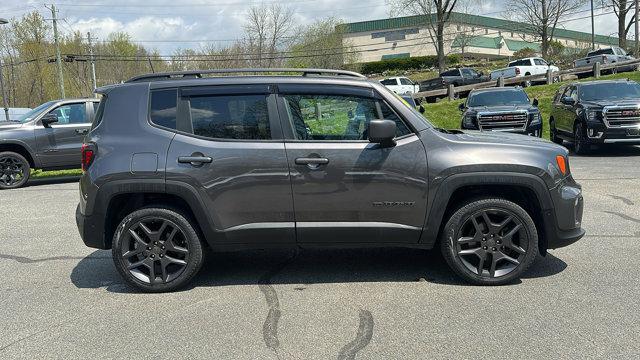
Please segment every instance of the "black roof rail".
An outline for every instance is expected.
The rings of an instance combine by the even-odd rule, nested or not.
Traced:
[[[342,70],[320,69],[298,68],[241,68],[237,69],[220,69],[200,70],[178,71],[172,72],[152,73],[133,77],[124,82],[126,83],[152,81],[158,81],[174,79],[197,78],[201,78],[207,74],[236,74],[275,73],[302,73],[302,76],[317,75],[333,75],[360,78],[366,78],[365,76],[356,72]]]

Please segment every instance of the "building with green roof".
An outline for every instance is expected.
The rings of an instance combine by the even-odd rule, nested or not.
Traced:
[[[430,16],[418,15],[358,22],[341,25],[345,43],[354,47],[359,53],[360,61],[364,62],[414,56],[435,55],[434,41],[428,30],[429,24],[435,21],[435,13]],[[540,45],[532,25],[503,19],[453,12],[445,32],[446,53],[463,53],[467,56],[479,58],[500,58],[511,57],[517,51],[527,48],[540,52]],[[591,47],[591,34],[572,30],[557,28],[554,33],[554,40],[559,42],[568,49],[586,49]],[[618,38],[609,36],[595,35],[596,47],[617,45]]]

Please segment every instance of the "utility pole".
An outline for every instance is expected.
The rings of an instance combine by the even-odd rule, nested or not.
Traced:
[[[639,37],[640,29],[639,25],[638,18],[640,14],[639,7],[639,1],[635,0],[635,48],[634,46],[635,51],[635,55],[636,57],[640,56],[640,46]]]
[[[593,0],[590,1],[591,9],[591,46],[592,50],[595,49],[595,33],[594,14],[594,7]]]
[[[5,115],[6,122],[10,120],[9,116],[8,103],[8,102],[6,90],[4,86],[4,79],[3,72],[2,59],[0,59],[0,87],[2,92],[3,100],[3,104]]]
[[[59,42],[59,38],[57,24],[57,12],[54,4],[52,4],[50,9],[52,14],[53,27],[54,35],[54,42],[56,50],[56,61],[57,65],[58,77],[60,89],[61,98],[65,98],[65,94],[63,73],[61,57]]]
[[[92,79],[93,89],[95,90],[97,87],[96,77],[95,66],[95,62],[93,53],[93,49],[92,45],[91,36],[90,32],[87,33],[88,39],[89,49],[91,65]]]

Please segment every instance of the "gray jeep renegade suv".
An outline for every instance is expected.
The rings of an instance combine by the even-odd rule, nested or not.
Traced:
[[[150,74],[96,90],[103,95],[93,127],[86,137],[82,157],[84,173],[80,182],[80,201],[75,218],[86,246],[111,250],[116,268],[127,282],[145,291],[170,291],[188,283],[201,267],[205,248],[215,251],[280,247],[383,247],[396,246],[429,249],[438,246],[454,272],[474,284],[502,284],[518,278],[532,263],[537,254],[573,243],[584,235],[581,225],[583,203],[581,189],[571,176],[566,149],[550,142],[521,135],[439,130],[379,83],[347,71],[306,69],[248,69]]]
[[[45,103],[26,113],[16,121],[0,122],[0,190],[21,187],[28,181],[31,169],[55,170],[62,169],[75,169],[80,168],[80,152],[83,139],[91,126],[98,103],[98,99],[86,99],[74,99],[56,100]]]

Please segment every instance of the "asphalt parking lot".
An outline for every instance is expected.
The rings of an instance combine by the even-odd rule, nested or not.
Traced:
[[[472,287],[457,280],[435,252],[403,249],[312,251],[258,251],[212,255],[192,287],[179,293],[143,295],[126,286],[117,275],[108,251],[97,251],[83,246],[73,218],[78,194],[76,182],[38,183],[23,189],[0,192],[0,311],[0,358],[169,358],[314,359],[543,358],[640,358],[640,181],[640,146],[609,149],[595,156],[570,158],[572,171],[583,187],[586,202],[584,221],[587,236],[570,247],[551,251],[546,258],[539,258],[520,283],[501,287]]]

